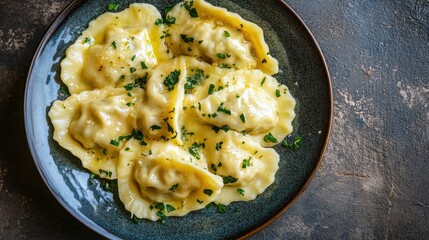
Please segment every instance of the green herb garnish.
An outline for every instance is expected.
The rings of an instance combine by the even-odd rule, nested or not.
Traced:
[[[221,103],[217,110],[217,112],[222,112],[228,115],[231,115],[231,111],[230,110],[225,108],[224,106],[223,108],[224,103]]]
[[[200,158],[199,151],[198,153],[199,147],[200,145],[198,143],[194,142],[191,146],[190,148],[189,146],[189,151],[191,154],[192,155],[197,159],[199,160]]]
[[[265,142],[279,143],[278,142],[278,140],[270,133],[266,135],[265,135],[263,139]]]
[[[243,189],[239,188],[237,188],[237,192],[241,195],[244,196],[244,192],[245,192]]]
[[[175,70],[169,74],[165,79],[163,83],[167,88],[170,91],[174,90],[175,85],[178,83],[180,74],[182,72],[179,70]]]
[[[109,3],[107,7],[108,11],[117,11],[119,7],[119,4],[117,4],[112,2],[110,3]]]
[[[217,151],[221,150],[223,142],[222,141],[218,143],[216,143],[216,147],[215,147]]]
[[[289,148],[291,150],[295,150],[299,148],[302,142],[302,138],[303,137],[299,136],[298,137],[297,136],[293,142],[289,142],[286,140],[283,141],[282,145],[285,147]]]
[[[180,35],[182,39],[185,43],[191,43],[195,40],[194,39],[193,37],[189,37],[185,34],[182,34]]]
[[[238,179],[231,176],[225,176],[227,177],[223,177],[223,182],[224,184],[235,183]]]
[[[246,122],[246,118],[243,112],[240,116],[241,121],[244,123]]]
[[[209,196],[211,196],[213,192],[213,190],[209,189],[205,189],[204,188],[203,193]]]

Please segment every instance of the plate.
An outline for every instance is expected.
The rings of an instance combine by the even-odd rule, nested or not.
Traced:
[[[216,209],[205,209],[193,212],[181,218],[169,218],[166,225],[145,220],[134,223],[130,217],[130,213],[125,210],[112,183],[90,178],[90,173],[82,167],[79,160],[61,147],[53,140],[53,127],[47,115],[49,108],[54,100],[67,97],[61,92],[60,68],[59,64],[65,55],[65,51],[87,26],[89,22],[105,11],[109,2],[97,0],[87,1],[78,0],[71,3],[60,15],[48,30],[37,50],[28,74],[25,96],[24,114],[27,137],[32,155],[42,177],[54,196],[69,212],[87,226],[107,238],[144,239],[209,239],[240,238],[250,236],[275,220],[291,206],[305,189],[318,168],[328,141],[332,118],[332,92],[328,70],[322,53],[310,32],[293,10],[280,0],[260,1],[234,0],[207,0],[212,4],[226,8],[257,24],[262,27],[272,55],[278,59],[281,71],[276,78],[287,85],[297,101],[297,117],[293,123],[295,129],[292,136],[302,136],[301,148],[293,151],[281,146],[275,147],[281,157],[275,182],[262,194],[253,201],[234,203],[228,206],[226,214],[217,213]],[[159,10],[178,2],[169,0],[148,0],[144,2],[155,5]],[[120,1],[120,11],[134,1]]]

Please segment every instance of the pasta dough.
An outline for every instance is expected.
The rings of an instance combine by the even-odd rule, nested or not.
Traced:
[[[65,101],[54,101],[48,114],[54,127],[54,138],[59,144],[81,160],[83,167],[102,178],[117,179],[119,196],[131,216],[163,222],[170,216],[181,216],[204,207],[210,203],[227,205],[233,202],[253,200],[273,183],[278,169],[279,156],[272,147],[279,143],[293,130],[292,122],[295,117],[295,101],[286,86],[280,83],[272,75],[278,72],[278,62],[270,55],[260,27],[223,8],[216,7],[202,0],[187,1],[176,4],[163,18],[153,5],[136,3],[119,13],[105,13],[90,23],[88,29],[69,47],[61,64],[61,77],[71,94]]]

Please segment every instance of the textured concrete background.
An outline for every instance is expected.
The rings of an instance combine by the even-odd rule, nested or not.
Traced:
[[[429,0],[286,0],[288,4],[300,15],[316,37],[326,57],[332,77],[334,97],[334,122],[330,144],[321,167],[307,190],[293,207],[274,223],[251,238],[256,239],[306,239],[310,238],[351,239],[395,238],[404,239],[429,239],[429,26]],[[0,217],[0,239],[75,239],[84,236],[94,238],[99,237],[69,215],[57,202],[47,189],[36,169],[27,146],[23,124],[23,99],[26,76],[34,51],[49,25],[71,0],[56,0],[52,1],[34,0],[19,1],[3,0],[0,4]]]

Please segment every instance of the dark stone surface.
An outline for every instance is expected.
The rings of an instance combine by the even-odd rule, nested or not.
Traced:
[[[367,239],[380,238],[429,239],[429,40],[429,0],[382,0],[378,1],[362,0],[286,0],[288,4],[300,15],[316,37],[326,57],[332,77],[334,97],[334,121],[331,140],[322,165],[311,184],[294,206],[270,226],[252,237],[254,239],[297,239],[318,238]],[[56,0],[52,1],[32,0],[22,1],[2,0],[0,7],[0,134],[0,239],[55,239],[98,238],[96,234],[82,225],[63,209],[50,193],[38,173],[27,146],[23,124],[23,99],[26,76],[33,54],[49,25],[71,0]]]

